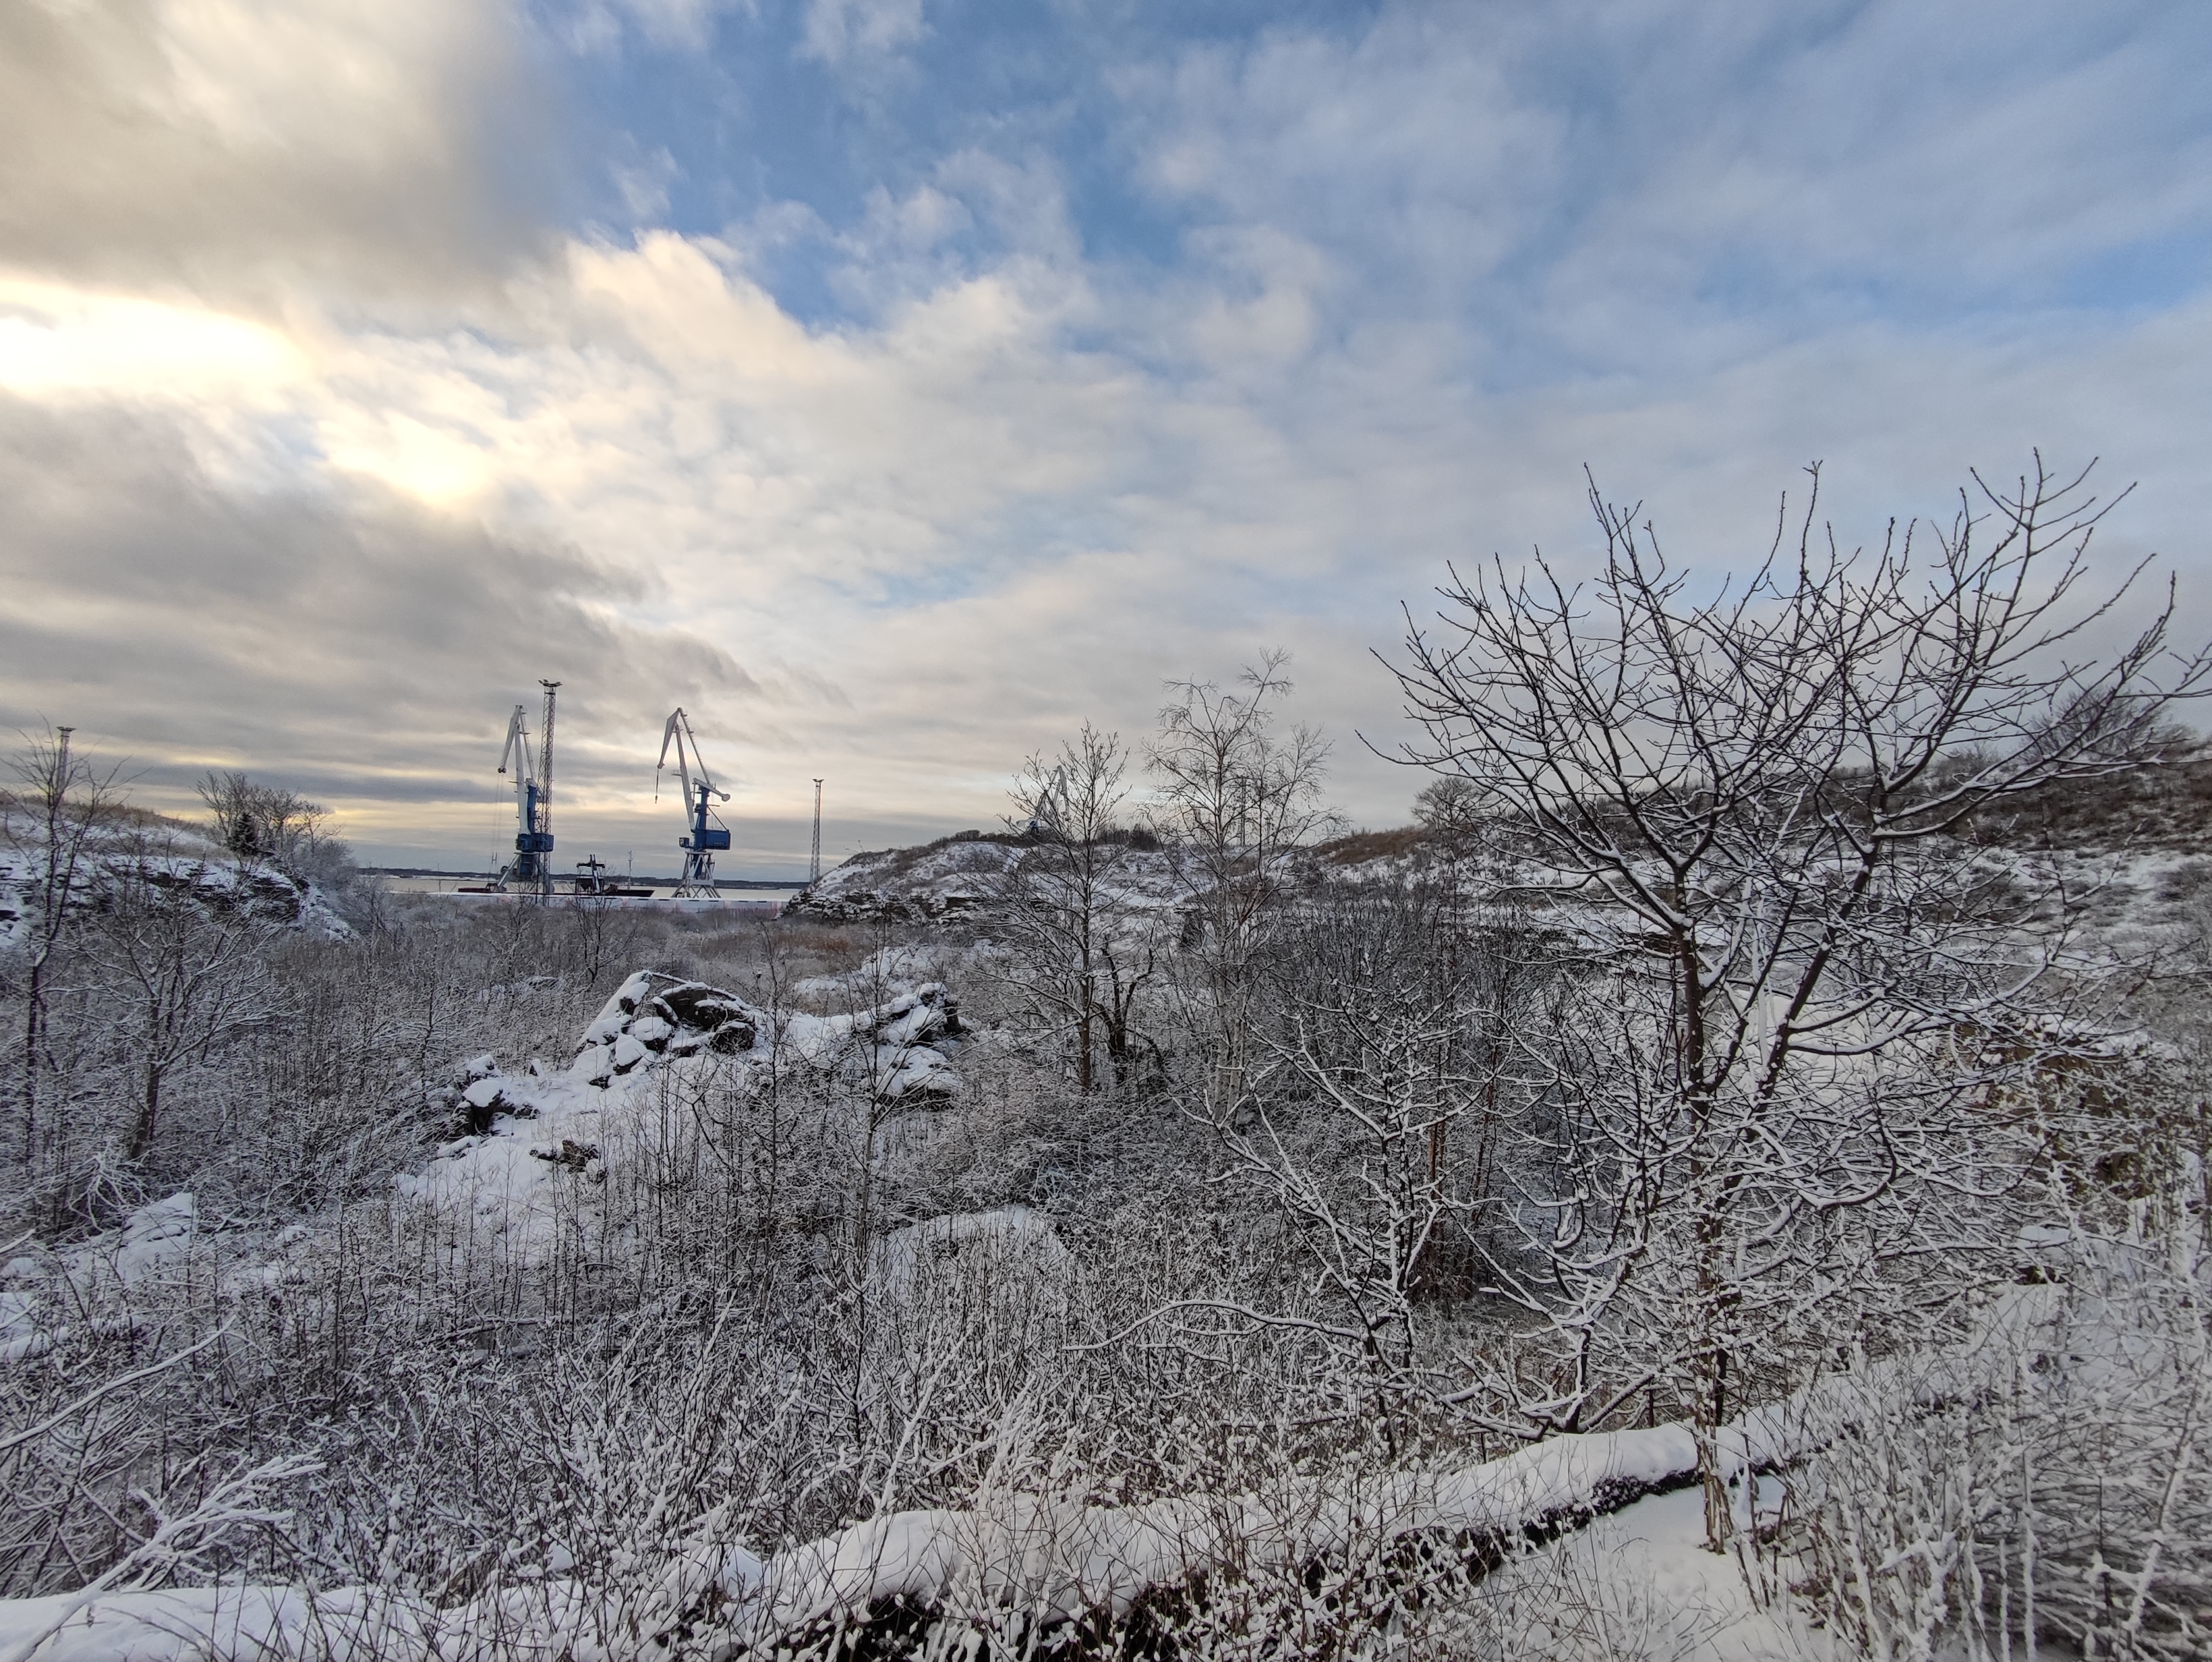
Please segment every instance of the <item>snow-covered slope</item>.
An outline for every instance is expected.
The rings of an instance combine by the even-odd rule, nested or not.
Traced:
[[[921,922],[989,912],[1020,862],[1038,854],[1040,845],[1021,837],[969,832],[918,847],[858,854],[823,876],[787,906],[786,914],[837,922],[885,920]],[[1139,910],[1167,910],[1186,903],[1203,876],[1171,849],[1140,843],[1115,849],[1107,883],[1113,903]],[[1419,831],[1355,834],[1325,843],[1298,856],[1315,870],[1348,879],[1383,875],[1425,857]]]
[[[240,862],[208,851],[189,849],[154,852],[112,849],[98,851],[82,863],[71,886],[71,904],[90,906],[105,884],[125,879],[163,891],[188,893],[208,908],[246,912],[271,925],[329,940],[349,940],[356,932],[315,886],[264,864]],[[38,894],[39,860],[36,849],[0,845],[0,950],[21,940]]]

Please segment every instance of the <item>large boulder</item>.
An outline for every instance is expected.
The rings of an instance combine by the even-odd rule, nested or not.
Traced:
[[[877,1005],[827,1017],[798,1014],[787,1019],[782,1034],[785,1045],[801,1060],[858,1084],[872,1081],[872,1089],[884,1101],[908,1101],[918,1107],[948,1101],[958,1094],[962,1085],[939,1044],[955,1043],[964,1032],[956,997],[944,983],[928,982]]]
[[[767,1017],[738,995],[708,984],[654,971],[641,971],[627,978],[589,1026],[570,1072],[593,1085],[606,1087],[614,1079],[652,1066],[657,1060],[712,1052],[731,1055],[751,1050],[768,1025]]]

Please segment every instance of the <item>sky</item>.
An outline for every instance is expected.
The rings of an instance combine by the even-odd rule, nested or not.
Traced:
[[[1384,759],[1408,734],[1388,667],[1453,562],[1545,556],[1580,574],[1598,554],[1583,480],[1644,508],[1674,560],[1710,581],[1754,563],[1818,460],[1824,510],[1849,544],[1917,515],[1948,520],[1972,471],[2008,478],[2043,455],[2135,491],[2100,532],[2100,569],[2162,555],[2192,639],[2212,630],[2212,7],[2165,3],[1656,0],[1137,5],[1117,0],[0,0],[0,736],[65,722],[149,805],[186,809],[202,770],[233,767],[324,801],[366,860],[479,870],[513,840],[513,799],[495,769],[511,708],[558,679],[556,856],[673,870],[679,812],[653,772],[664,718],[683,705],[730,795],[737,876],[803,871],[815,777],[824,781],[826,857],[997,822],[1020,763],[1091,721],[1139,746],[1173,679],[1227,681],[1270,648],[1291,653],[1290,715],[1328,730],[1334,801],[1355,825],[1403,824],[1423,776]]]

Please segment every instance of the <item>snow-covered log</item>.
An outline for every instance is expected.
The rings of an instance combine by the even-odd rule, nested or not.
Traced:
[[[703,1526],[699,1547],[673,1558],[648,1596],[627,1607],[571,1580],[490,1596],[441,1612],[359,1586],[312,1595],[303,1589],[237,1586],[0,1601],[0,1645],[15,1650],[68,1614],[37,1654],[42,1662],[179,1662],[211,1647],[226,1654],[270,1652],[367,1659],[477,1653],[488,1644],[580,1658],[617,1654],[623,1633],[640,1641],[626,1653],[665,1654],[678,1629],[744,1648],[818,1628],[848,1625],[891,1603],[933,1606],[950,1598],[1024,1610],[1043,1625],[1125,1611],[1146,1592],[1186,1583],[1236,1559],[1301,1562],[1351,1543],[1434,1533],[1492,1539],[1574,1524],[1692,1476],[1697,1452],[1686,1427],[1556,1438],[1483,1464],[1439,1474],[1390,1473],[1349,1488],[1308,1483],[1269,1495],[1183,1496],[1129,1507],[1065,1506],[1025,1494],[972,1509],[896,1512],[762,1560]]]

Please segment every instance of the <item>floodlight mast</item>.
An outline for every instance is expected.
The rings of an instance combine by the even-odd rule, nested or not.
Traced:
[[[810,866],[809,886],[819,882],[822,868],[822,814],[823,779],[817,776],[814,780],[814,807]]]
[[[541,763],[538,777],[539,795],[540,871],[540,893],[549,897],[554,892],[554,874],[550,855],[554,844],[550,825],[554,770],[555,694],[561,682],[542,679],[539,684],[544,693],[541,736]]]
[[[673,893],[675,898],[720,899],[713,875],[714,853],[731,849],[732,835],[708,807],[710,795],[727,802],[731,794],[714,782],[702,756],[686,711],[678,706],[667,719],[656,771],[656,801],[659,778],[673,747],[683,787],[687,816],[687,835],[680,838],[678,847],[684,851],[683,874]]]

